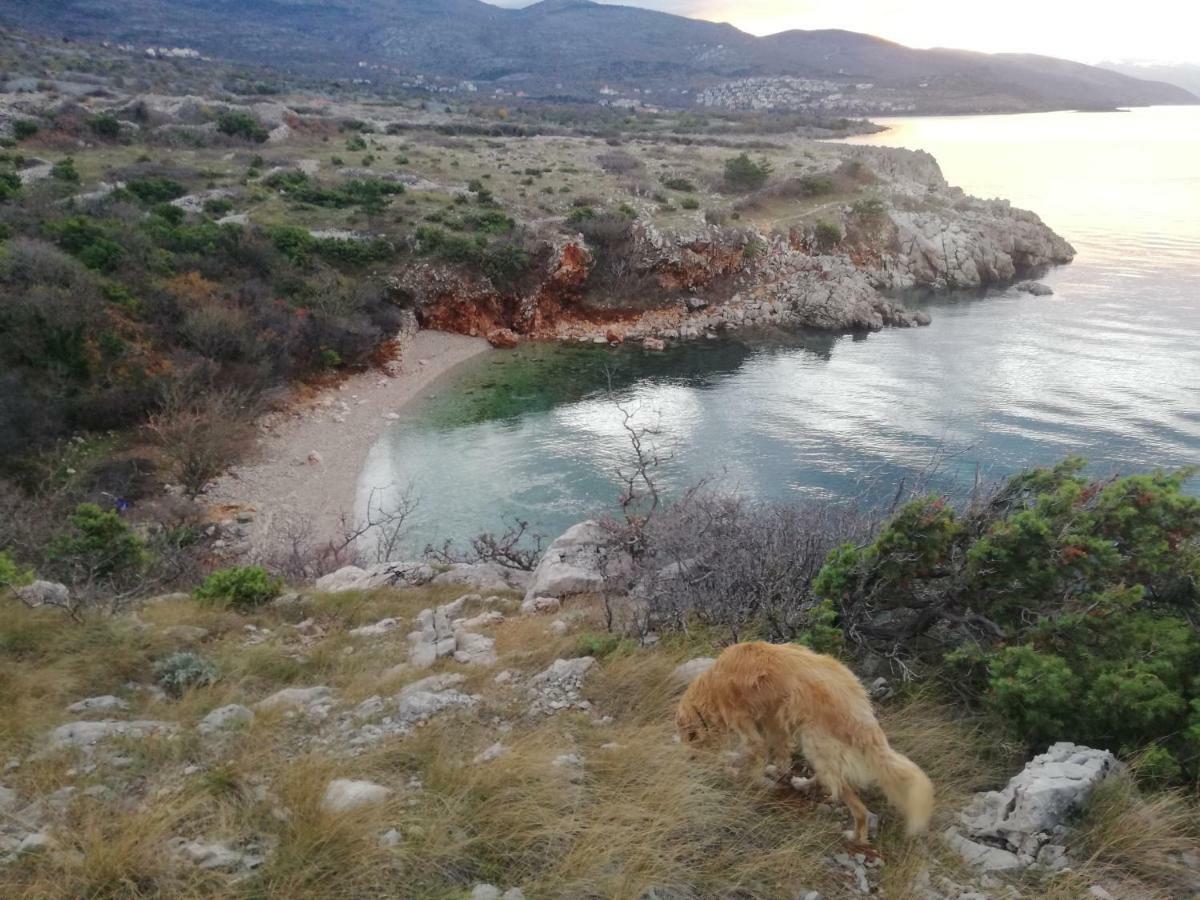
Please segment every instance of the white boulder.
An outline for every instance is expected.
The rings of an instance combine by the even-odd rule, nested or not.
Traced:
[[[341,779],[336,779],[329,784],[322,800],[322,808],[328,812],[341,813],[381,803],[389,797],[393,792],[390,788],[368,781]]]

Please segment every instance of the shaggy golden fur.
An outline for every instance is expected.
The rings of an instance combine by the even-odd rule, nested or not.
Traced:
[[[854,789],[878,785],[891,803],[904,814],[909,835],[926,829],[933,809],[933,786],[921,768],[891,748],[874,715],[868,695],[855,675],[837,660],[799,646],[754,642],[734,645],[724,651],[712,667],[692,682],[679,704],[676,721],[681,739],[694,744],[724,735],[738,735],[748,747],[750,764],[761,767],[765,761],[790,771],[792,749],[796,741],[819,782],[835,800],[844,800],[854,817],[854,829],[846,836],[861,843],[868,842],[868,812]]]

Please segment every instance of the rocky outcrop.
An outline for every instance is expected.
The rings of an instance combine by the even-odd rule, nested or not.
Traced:
[[[344,567],[317,580],[314,588],[320,592],[366,591],[386,587],[416,587],[431,584],[459,585],[481,591],[525,591],[530,573],[512,569],[493,563],[458,563],[443,567],[436,567],[426,562],[412,561],[398,561],[373,565],[364,569],[356,566]]]
[[[840,148],[830,165],[856,165],[860,182],[873,184],[883,206],[869,228],[855,227],[858,214],[852,204],[828,203],[820,207],[822,218],[840,223],[846,238],[832,247],[817,242],[810,225],[793,227],[788,233],[694,223],[668,232],[641,218],[601,246],[590,247],[584,235],[550,240],[543,244],[528,285],[520,290],[501,291],[484,274],[427,262],[406,268],[391,279],[394,292],[416,308],[425,326],[487,337],[495,346],[512,347],[521,337],[615,342],[632,339],[689,339],[720,331],[761,326],[800,327],[842,332],[928,324],[928,315],[884,294],[916,287],[944,289],[998,285],[1071,260],[1075,250],[1032,213],[1000,200],[979,200],[947,185],[935,160],[927,153],[888,148]]]
[[[1037,865],[1053,870],[1067,867],[1065,840],[1069,819],[1085,807],[1095,787],[1120,765],[1112,753],[1063,742],[1055,744],[1033,760],[1001,790],[980,793],[961,814],[959,825],[946,830],[945,839],[969,864],[988,872],[1015,871]]]
[[[611,534],[597,522],[585,521],[571,527],[548,547],[534,571],[526,593],[526,602],[531,612],[535,607],[535,601],[540,598],[561,598],[576,594],[595,592],[603,588],[611,560],[615,558]]]

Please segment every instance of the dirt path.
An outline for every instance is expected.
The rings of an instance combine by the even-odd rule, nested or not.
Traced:
[[[357,482],[371,448],[399,410],[421,394],[435,380],[460,363],[490,349],[484,339],[433,331],[419,331],[403,346],[401,371],[391,378],[376,370],[355,376],[286,413],[273,415],[262,422],[262,435],[252,459],[221,478],[205,497],[214,507],[231,507],[225,512],[231,519],[237,510],[253,512],[253,521],[243,524],[251,551],[262,552],[282,537],[289,522],[309,522],[314,535],[336,535],[342,513],[353,516]]]

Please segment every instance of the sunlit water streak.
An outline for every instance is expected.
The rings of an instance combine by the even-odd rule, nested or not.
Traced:
[[[841,338],[806,335],[698,343],[656,357],[632,350],[539,346],[483,357],[457,370],[390,430],[372,452],[359,488],[412,482],[422,499],[409,547],[494,528],[504,516],[525,517],[550,534],[612,502],[617,488],[614,473],[629,451],[619,412],[604,394],[610,376],[618,396],[641,424],[659,427],[660,479],[672,491],[712,475],[731,487],[760,498],[890,495],[901,478],[913,479],[941,446],[962,450],[943,467],[946,486],[1003,474],[1081,452],[1101,471],[1200,463],[1200,108],[1139,109],[1128,113],[1074,113],[895,120],[889,132],[855,142],[927,149],[937,157],[949,181],[978,196],[1002,196],[1037,212],[1078,248],[1078,260],[1045,276],[1055,296],[960,296],[930,300],[932,327]]]

